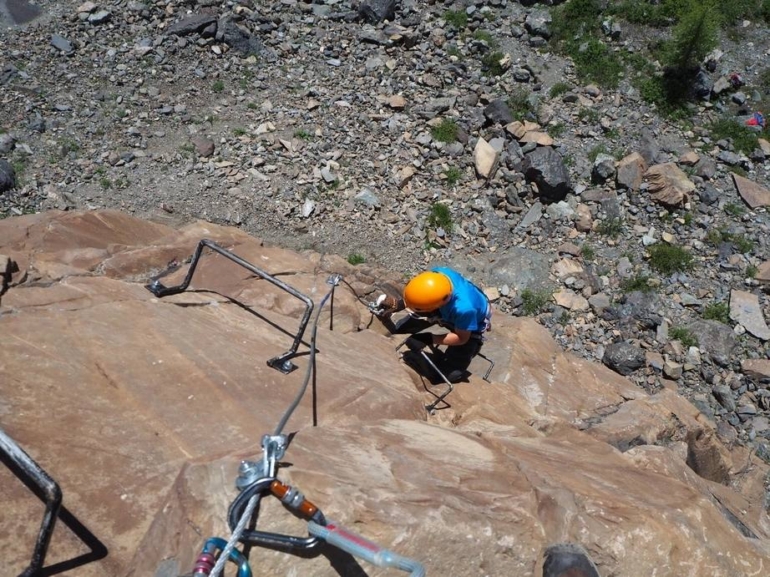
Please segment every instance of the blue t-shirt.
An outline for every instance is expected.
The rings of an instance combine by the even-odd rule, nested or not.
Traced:
[[[478,332],[483,330],[488,310],[488,301],[485,295],[474,285],[457,272],[447,267],[438,267],[431,270],[446,275],[451,281],[453,289],[452,296],[447,304],[439,308],[441,319],[449,323],[456,329]]]

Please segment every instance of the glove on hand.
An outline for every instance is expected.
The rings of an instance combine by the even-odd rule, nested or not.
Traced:
[[[378,316],[384,317],[388,317],[402,309],[399,299],[385,295],[380,295],[377,299],[375,303],[379,311]]]
[[[405,345],[413,352],[417,352],[421,351],[425,347],[433,344],[433,335],[430,333],[419,333],[411,336],[405,341]]]

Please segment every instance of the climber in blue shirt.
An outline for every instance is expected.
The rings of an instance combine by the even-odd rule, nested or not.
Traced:
[[[420,350],[429,345],[434,351],[435,364],[452,383],[466,379],[468,366],[481,349],[484,333],[490,329],[491,306],[483,292],[459,273],[449,267],[437,267],[416,276],[405,286],[402,299],[382,295],[377,302],[380,311],[378,316],[393,334],[411,334],[405,344],[414,353],[413,358],[419,362]],[[413,313],[395,323],[390,320],[390,315],[406,308]],[[423,331],[436,323],[449,330],[442,335]],[[445,350],[439,354],[438,346],[446,346]]]

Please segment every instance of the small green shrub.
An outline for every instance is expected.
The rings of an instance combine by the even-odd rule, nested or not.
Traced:
[[[509,95],[507,100],[507,104],[514,118],[520,121],[527,119],[529,117],[534,115],[535,111],[531,102],[529,99],[529,94],[525,89],[519,88]]]
[[[501,51],[493,51],[482,56],[481,60],[482,68],[492,76],[501,76],[505,71],[505,69],[501,63],[501,61],[505,56]]]
[[[111,188],[112,187],[112,183],[110,179],[106,177],[102,177],[101,179],[100,177],[99,183],[102,189],[106,190]]]
[[[740,217],[745,213],[745,209],[743,205],[736,203],[726,203],[724,206],[724,211],[729,215],[735,217]]]
[[[216,80],[212,85],[212,91],[216,93],[220,93],[223,92],[224,88],[224,84],[222,80]]]
[[[620,288],[624,293],[637,292],[650,292],[654,290],[652,285],[649,282],[649,277],[645,275],[639,274],[627,279],[621,280]]]
[[[458,132],[458,126],[452,119],[444,119],[437,125],[431,127],[431,134],[434,140],[441,142],[448,143],[454,142],[456,140]]]
[[[242,128],[234,128],[233,131],[234,136],[238,137],[242,136],[246,134],[246,130]]]
[[[553,138],[557,138],[564,134],[566,130],[566,125],[562,123],[549,124],[547,128],[547,133]]]
[[[609,218],[600,222],[596,231],[605,236],[609,236],[611,238],[617,238],[622,232],[624,228],[624,224],[622,218]]]
[[[683,217],[683,221],[685,226],[691,226],[693,222],[694,218],[692,213],[690,212],[686,212]]]
[[[545,291],[533,291],[529,289],[524,289],[521,294],[522,304],[522,310],[526,316],[530,316],[535,315],[543,311],[546,307],[551,297],[549,293]]]
[[[716,320],[724,324],[729,324],[729,304],[722,302],[711,303],[705,307],[702,315],[703,319],[710,320]]]
[[[348,263],[355,266],[366,262],[365,257],[359,253],[350,253],[347,258]]]
[[[451,26],[456,29],[462,29],[466,27],[468,23],[468,17],[465,11],[460,10],[458,11],[449,10],[443,13],[444,20]]]
[[[441,228],[448,233],[452,231],[454,225],[450,209],[447,205],[439,202],[432,203],[427,222],[430,227],[436,229]]]
[[[578,76],[585,81],[591,81],[607,88],[616,88],[624,68],[619,56],[600,40],[592,38],[586,42],[576,46],[567,51],[574,61]]]
[[[712,138],[716,141],[726,139],[731,140],[736,150],[745,154],[749,154],[759,147],[757,134],[748,127],[740,124],[736,121],[730,118],[721,118],[710,125],[709,128]]]
[[[458,183],[462,175],[461,171],[458,167],[452,166],[446,169],[444,174],[446,178],[446,181],[449,186],[453,186]]]
[[[754,248],[754,242],[742,235],[732,235],[731,240],[735,247],[740,253],[745,254],[750,253]]]
[[[684,327],[672,327],[669,332],[669,337],[673,340],[678,340],[684,347],[698,346],[698,341],[694,334],[688,329]]]
[[[571,88],[570,84],[566,82],[561,81],[554,84],[550,89],[549,94],[551,98],[555,98],[563,94],[568,92]]]
[[[755,278],[757,275],[759,271],[758,267],[752,264],[751,264],[746,267],[746,269],[745,274],[747,278]]]
[[[584,260],[589,261],[593,261],[596,255],[594,248],[588,243],[582,245],[580,249],[580,253]]]
[[[676,245],[662,243],[649,246],[650,266],[655,270],[663,274],[672,274],[676,272],[683,272],[692,268],[693,260],[693,256],[683,247]]]
[[[254,110],[258,109],[258,105],[257,104],[253,102],[249,102],[246,107],[250,110]]]
[[[299,129],[294,132],[294,137],[304,140],[308,140],[312,139],[313,134],[304,129]]]
[[[592,164],[600,154],[607,154],[608,151],[604,144],[600,143],[591,149],[588,153],[588,158]]]
[[[498,46],[498,43],[494,39],[492,35],[488,31],[482,30],[476,30],[473,35],[474,39],[485,42],[488,45],[493,48]]]
[[[582,107],[578,112],[578,120],[583,121],[590,123],[595,123],[599,121],[599,113],[592,108]]]

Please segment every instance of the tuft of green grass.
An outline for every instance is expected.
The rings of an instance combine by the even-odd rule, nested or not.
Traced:
[[[246,130],[242,128],[236,128],[234,130],[233,128],[233,133],[237,138],[246,134]]]
[[[100,178],[99,183],[102,189],[107,190],[111,188],[112,188],[112,182],[109,178],[105,177],[101,177],[103,178]]]
[[[534,110],[527,91],[525,89],[519,88],[514,91],[508,98],[506,102],[513,116],[517,120],[522,121],[529,117],[534,115],[536,111]]]
[[[566,125],[562,123],[552,124],[547,126],[547,133],[553,138],[557,138],[564,134],[566,130]]]
[[[254,110],[258,109],[258,105],[257,104],[253,102],[249,102],[246,107],[250,110]]]
[[[456,140],[458,132],[458,126],[452,119],[443,119],[438,125],[431,127],[431,134],[434,140],[441,142],[448,143],[454,142]]]
[[[637,292],[650,292],[654,290],[653,286],[649,282],[649,277],[645,275],[639,274],[628,279],[624,279],[621,283],[620,288],[624,293]]]
[[[481,60],[482,68],[492,76],[500,76],[505,72],[505,68],[502,66],[501,61],[505,56],[501,51],[493,51],[482,56]]]
[[[460,10],[456,11],[452,10],[447,10],[443,15],[444,20],[451,26],[456,29],[463,29],[467,27],[468,21],[468,17],[465,11]]]
[[[669,334],[670,339],[679,341],[685,347],[698,346],[698,340],[694,334],[688,328],[676,326],[670,329]]]
[[[726,203],[724,206],[724,211],[729,215],[735,217],[739,217],[743,215],[746,211],[743,205],[736,203]]]
[[[716,303],[711,303],[706,306],[702,314],[702,318],[708,320],[716,320],[724,324],[729,324],[729,304],[722,302],[714,302]]]
[[[526,289],[521,292],[522,306],[522,310],[526,316],[530,316],[538,314],[545,309],[552,295],[545,291],[534,291],[530,289]]]
[[[223,92],[224,88],[224,82],[221,80],[216,80],[212,85],[212,91],[216,93],[220,93]]]
[[[446,181],[449,186],[454,186],[461,179],[462,173],[460,169],[455,166],[450,166],[445,172]]]
[[[595,123],[599,121],[599,113],[592,108],[582,107],[578,112],[578,121],[585,121],[589,123]]]
[[[497,48],[498,44],[490,32],[483,30],[476,30],[473,35],[474,39],[485,42],[488,45],[493,48]]]
[[[622,218],[610,218],[600,222],[596,231],[605,236],[609,236],[611,238],[617,238],[622,232],[624,228],[624,224]]]
[[[304,129],[299,129],[294,132],[294,137],[305,140],[309,140],[311,139],[313,135],[308,131]]]
[[[580,253],[584,260],[589,261],[594,261],[596,254],[594,249],[591,245],[586,243],[582,245],[580,249]]]
[[[730,118],[724,117],[712,123],[709,127],[711,138],[716,141],[725,139],[730,140],[736,150],[745,154],[749,154],[759,147],[757,134],[748,127],[740,124],[736,121]]]
[[[571,85],[567,82],[559,81],[554,84],[549,91],[549,95],[551,98],[555,98],[567,92],[571,89]]]
[[[454,225],[450,209],[447,205],[439,202],[436,202],[431,205],[430,211],[427,220],[427,225],[434,229],[441,228],[448,233],[452,231]]]
[[[755,278],[759,272],[759,271],[758,267],[752,264],[751,264],[746,267],[746,269],[745,274],[747,278]]]
[[[608,151],[604,144],[600,143],[591,149],[588,153],[588,158],[592,164],[600,154],[608,154]]]
[[[681,246],[670,244],[661,243],[653,245],[648,249],[650,258],[650,266],[656,271],[663,274],[672,274],[676,272],[683,272],[692,268],[693,262],[693,257],[691,253]]]
[[[356,265],[362,264],[366,262],[365,257],[359,253],[350,253],[347,258],[348,263],[355,266]]]

